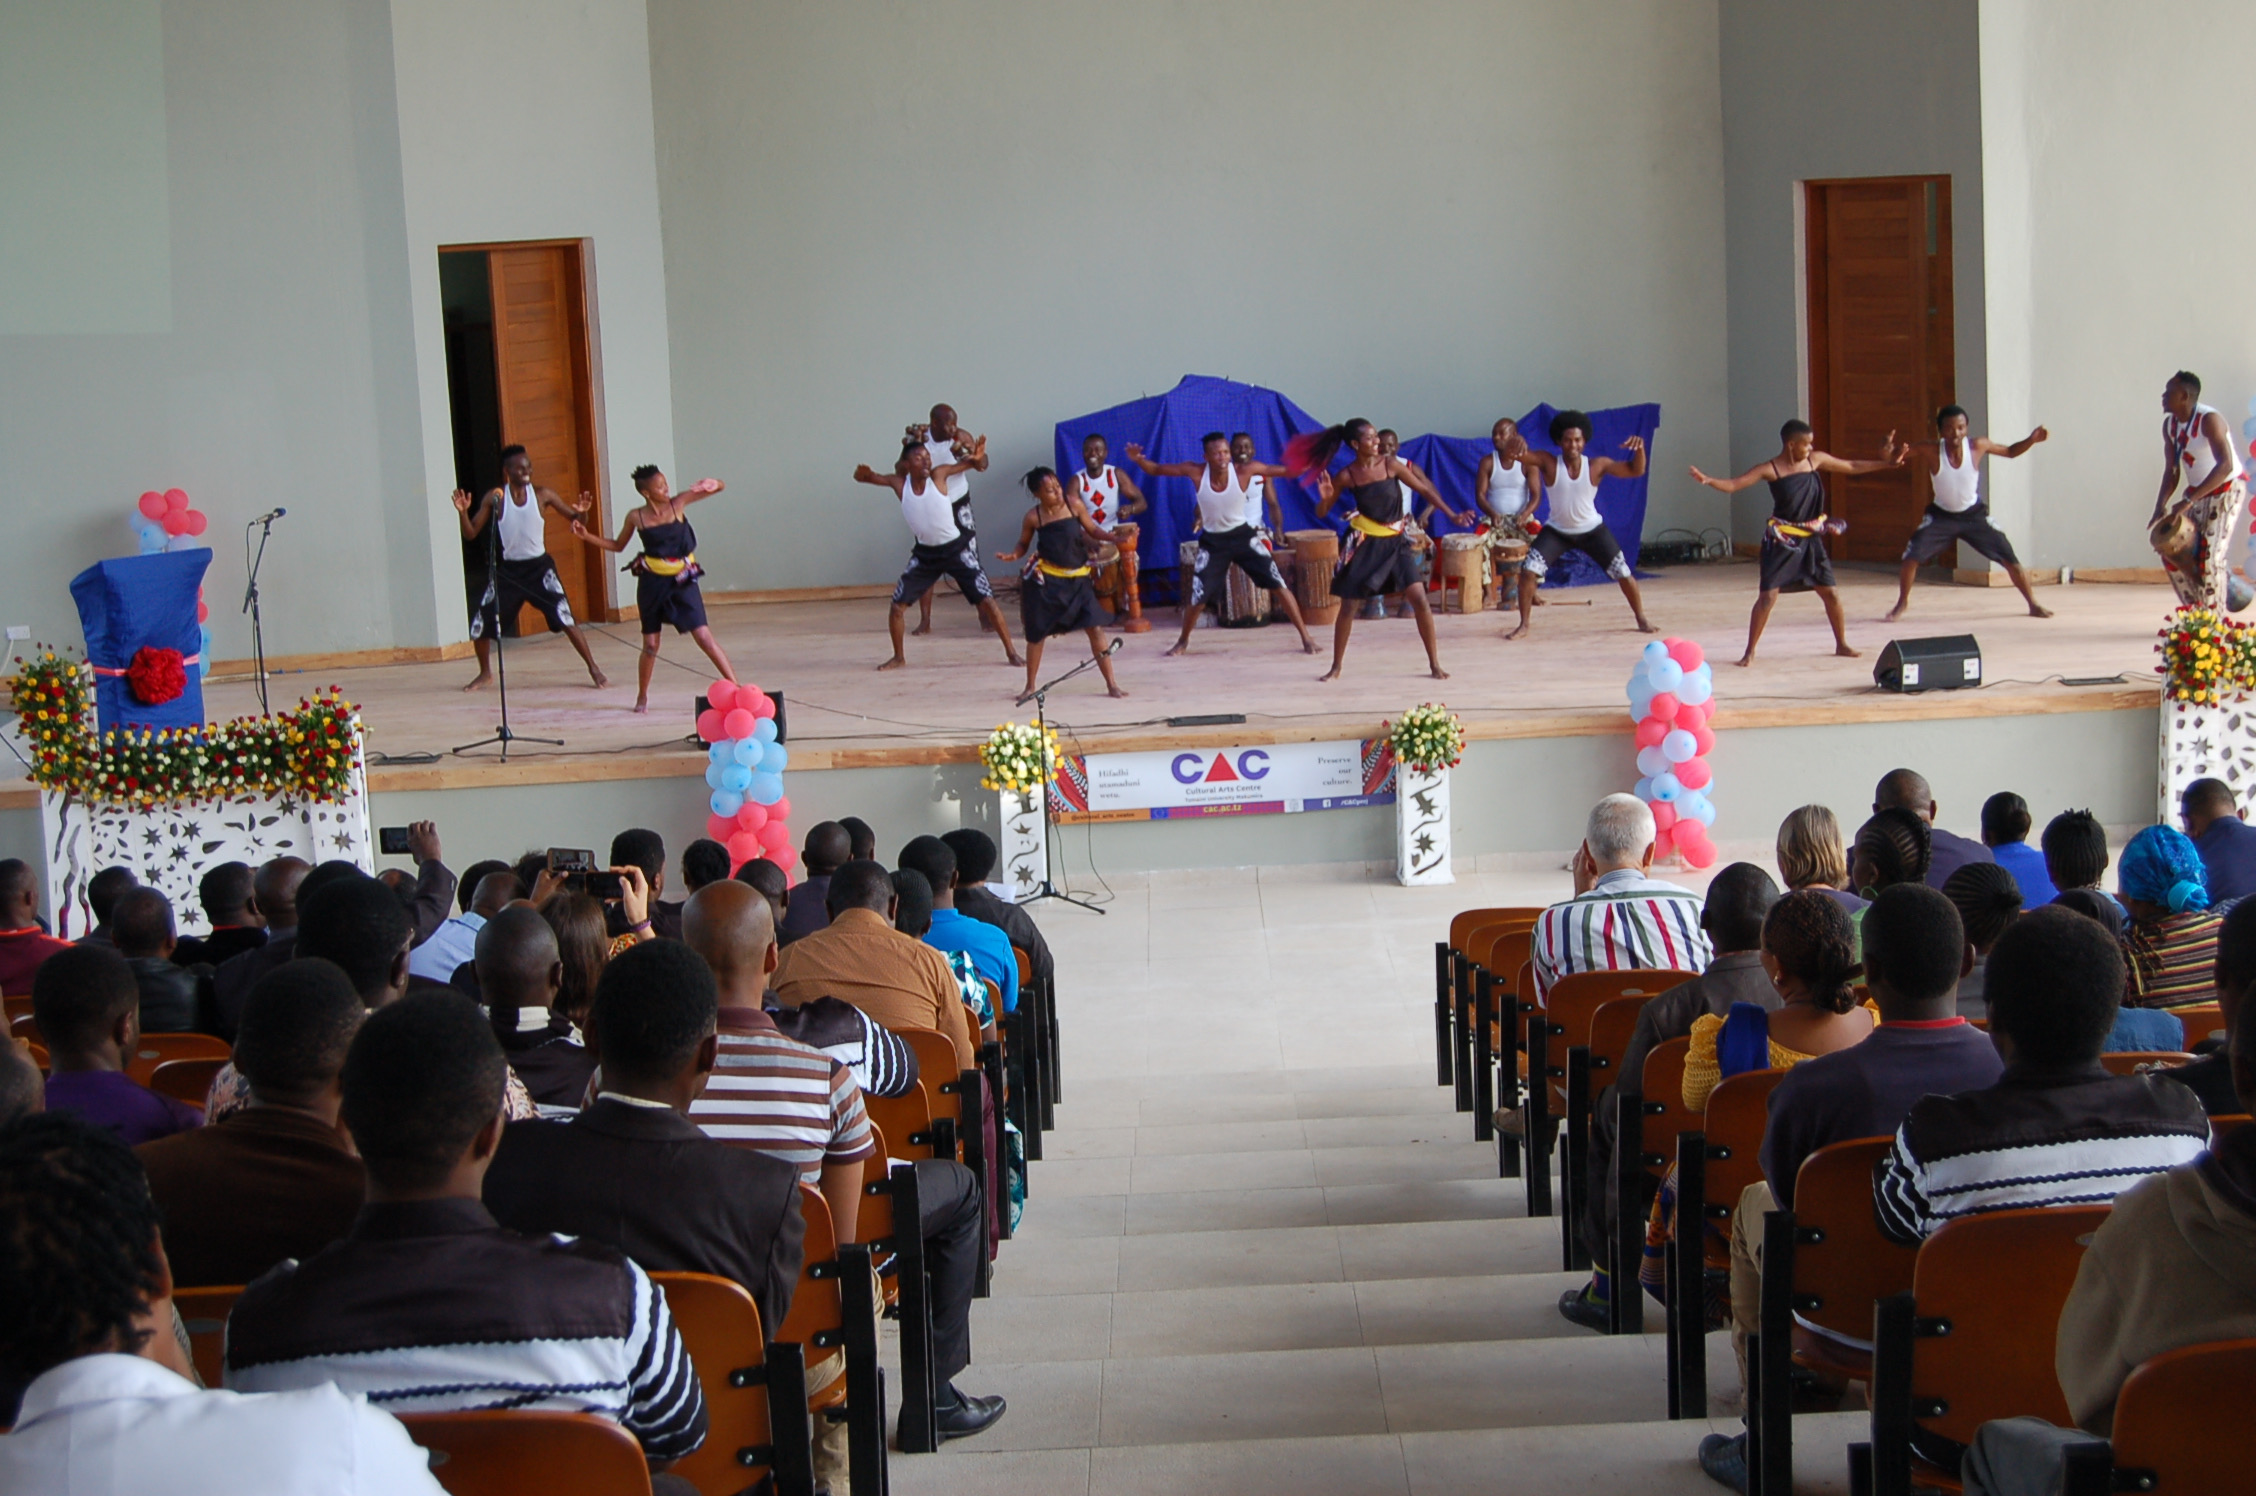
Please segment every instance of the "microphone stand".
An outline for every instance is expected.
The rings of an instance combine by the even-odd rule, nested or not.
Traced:
[[[562,747],[564,740],[515,734],[510,727],[507,700],[504,623],[510,611],[521,611],[523,600],[519,600],[513,609],[502,600],[506,578],[503,572],[499,533],[500,505],[512,502],[506,477],[494,509],[487,522],[487,538],[489,586],[495,601],[494,624],[491,637],[494,658],[500,719],[495,732],[487,737],[453,748],[450,752],[459,756],[471,750],[498,743],[500,747],[499,762],[506,763],[512,742],[532,742]],[[533,501],[538,504],[537,492]]]
[[[245,539],[247,586],[242,611],[249,615],[253,630],[255,682],[262,716],[271,716],[268,698],[268,681],[263,649],[263,630],[258,576],[275,515],[270,515],[247,523]],[[258,547],[254,556],[251,551],[249,530],[253,523],[260,529]]]
[[[1054,769],[1049,783],[1044,783],[1045,854],[1044,877],[1038,888],[1018,902],[1020,907],[1045,900],[1057,900],[1103,915],[1109,911],[1092,901],[1058,888],[1053,879],[1055,855]],[[1037,687],[1032,694],[1036,702],[1038,731],[1045,746],[1049,740],[1046,718],[1046,695],[1053,689],[1096,665],[1098,657],[1094,656]],[[1116,637],[1104,654],[1108,655],[1118,652],[1123,641]]]

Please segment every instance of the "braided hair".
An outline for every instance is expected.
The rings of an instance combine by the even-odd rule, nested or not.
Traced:
[[[1858,830],[1854,845],[1855,857],[1870,876],[1860,877],[1860,894],[1900,883],[1924,883],[1932,858],[1932,828],[1922,816],[1901,807],[1892,806],[1878,811]]]
[[[1959,911],[1965,939],[1980,954],[1986,955],[2011,922],[2019,915],[2024,896],[2011,871],[1994,863],[1970,863],[1952,872],[1940,891]]]
[[[148,1336],[134,1321],[146,1313],[164,1278],[157,1247],[160,1219],[140,1162],[116,1135],[67,1113],[49,1112],[25,1118],[0,1133],[0,1282],[9,1286],[0,1299],[0,1381],[26,1382],[67,1360],[102,1351],[136,1352]]]
[[[1823,891],[1805,890],[1787,894],[1773,906],[1763,925],[1763,947],[1778,963],[1784,974],[1802,981],[1816,1006],[1833,1013],[1847,1014],[1856,1004],[1852,986],[1864,971],[1856,956],[1854,925],[1842,905]]]

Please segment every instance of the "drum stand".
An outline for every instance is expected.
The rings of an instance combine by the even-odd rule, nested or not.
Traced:
[[[1054,797],[1050,785],[1045,785],[1043,814],[1045,819],[1044,854],[1044,877],[1039,887],[1018,902],[1021,907],[1044,900],[1059,900],[1102,915],[1109,912],[1097,903],[1062,890],[1055,885],[1052,875],[1055,839]],[[1098,657],[1092,656],[1071,669],[1036,687],[1033,694],[1037,707],[1037,726],[1046,750],[1049,737],[1046,720],[1046,695],[1050,690],[1095,666]],[[1107,650],[1107,655],[1118,652],[1123,641],[1117,637]]]

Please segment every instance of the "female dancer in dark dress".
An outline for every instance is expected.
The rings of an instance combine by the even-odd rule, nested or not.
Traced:
[[[708,626],[698,582],[702,572],[695,559],[695,533],[685,516],[686,505],[724,490],[721,480],[705,478],[680,495],[671,494],[666,476],[653,465],[635,468],[631,478],[644,503],[626,514],[617,539],[607,539],[574,520],[571,532],[594,547],[619,554],[639,532],[643,552],[626,568],[638,577],[637,596],[642,636],[635,713],[648,712],[648,692],[658,654],[663,624],[691,634],[724,678],[735,683],[734,671]]]
[[[1286,466],[1295,476],[1314,471],[1318,487],[1317,515],[1324,518],[1343,491],[1352,496],[1355,509],[1341,566],[1330,590],[1343,600],[1335,624],[1331,670],[1319,680],[1338,679],[1360,600],[1402,591],[1408,596],[1434,679],[1449,678],[1439,661],[1436,631],[1423,580],[1418,575],[1411,542],[1405,535],[1404,490],[1405,486],[1445,509],[1450,508],[1422,473],[1398,457],[1381,455],[1379,435],[1370,422],[1359,418],[1317,433],[1295,437],[1286,452]],[[1353,461],[1336,475],[1328,471],[1330,459],[1344,443],[1355,455]]]
[[[1737,664],[1748,667],[1780,592],[1817,592],[1836,639],[1836,656],[1855,658],[1859,652],[1849,647],[1826,538],[1845,531],[1847,522],[1828,518],[1823,473],[1859,475],[1902,465],[1909,447],[1897,443],[1892,429],[1884,443],[1882,460],[1852,462],[1815,450],[1812,427],[1795,418],[1781,428],[1782,452],[1733,479],[1717,479],[1691,468],[1693,480],[1724,493],[1735,493],[1759,481],[1768,482],[1774,504],[1760,551],[1760,590],[1751,614],[1747,647]]]
[[[1109,648],[1101,630],[1105,617],[1096,600],[1088,557],[1088,541],[1104,543],[1113,538],[1093,520],[1079,498],[1067,496],[1054,470],[1042,465],[1027,473],[1023,481],[1036,502],[1025,515],[1017,550],[997,554],[998,561],[1015,562],[1025,559],[1020,594],[1022,624],[1027,646],[1027,688],[1016,700],[1021,706],[1034,695],[1045,639],[1079,630],[1086,633],[1094,659],[1112,698],[1127,696],[1114,677]]]

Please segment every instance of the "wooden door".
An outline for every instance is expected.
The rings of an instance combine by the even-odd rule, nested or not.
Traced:
[[[581,244],[554,243],[495,247],[488,250],[502,443],[525,446],[536,485],[553,490],[569,504],[585,491],[597,501],[587,518],[589,529],[603,529],[607,514],[594,411],[593,367]],[[547,546],[577,619],[597,622],[610,617],[607,556],[572,536],[568,522],[551,513],[545,517]],[[520,628],[542,628],[538,613],[527,608],[520,616]]]
[[[1877,457],[1888,430],[1905,440],[1933,440],[1933,412],[1955,398],[1949,177],[1901,177],[1808,183],[1805,187],[1811,418],[1821,448],[1848,460]],[[1830,512],[1850,522],[1841,555],[1850,560],[1896,562],[1932,494],[1930,478],[1915,459],[1904,470],[1828,480]]]

